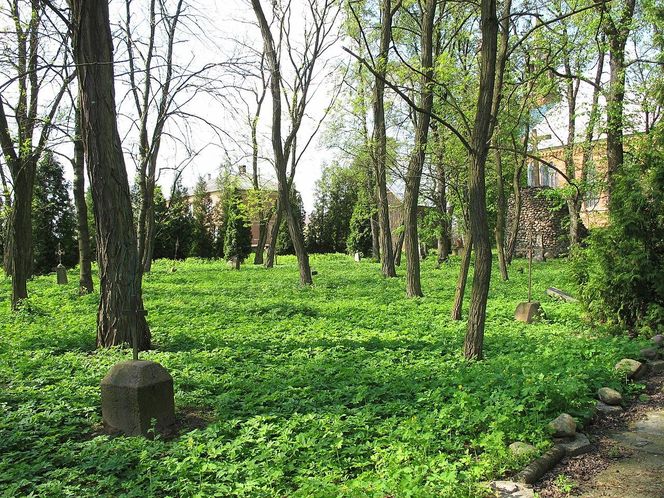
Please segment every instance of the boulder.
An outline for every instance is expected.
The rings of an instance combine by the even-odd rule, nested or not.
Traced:
[[[659,352],[659,348],[657,347],[651,347],[649,348],[645,348],[640,350],[640,353],[641,357],[647,360],[657,360],[658,358]]]
[[[611,388],[607,387],[603,387],[598,390],[598,397],[600,401],[608,405],[621,405],[623,400],[622,395],[617,391]]]
[[[661,348],[664,347],[664,335],[660,334],[657,334],[651,338],[651,342],[656,346]]]
[[[559,438],[574,437],[576,433],[576,429],[577,425],[575,419],[568,414],[563,413],[555,419],[548,424],[548,426],[553,433],[553,436]]]
[[[509,449],[512,454],[517,457],[530,454],[537,452],[537,448],[534,446],[524,442],[518,441],[509,445]]]
[[[515,319],[522,322],[527,323],[532,323],[539,320],[543,317],[543,311],[539,302],[535,301],[529,302],[523,302],[518,305],[515,311]]]
[[[175,423],[173,380],[171,376],[165,368],[159,364],[152,361],[136,360],[122,362],[114,365],[101,382],[102,410],[103,421],[106,427],[112,430],[121,432],[128,436],[147,435],[152,426],[156,421],[156,429],[161,432],[168,431]]]
[[[614,368],[624,374],[628,379],[633,380],[638,380],[644,377],[647,372],[647,366],[640,362],[632,359],[626,358],[621,360],[616,364]]]

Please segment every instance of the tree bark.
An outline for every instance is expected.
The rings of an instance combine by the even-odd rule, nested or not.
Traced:
[[[74,155],[73,166],[74,170],[73,193],[76,210],[78,235],[79,267],[79,292],[82,296],[93,292],[93,285],[91,265],[92,259],[88,221],[88,211],[85,197],[84,146],[81,131],[81,118],[80,105],[76,104],[75,119]]]
[[[283,213],[280,207],[279,202],[277,204],[275,214],[275,218],[270,235],[270,240],[267,252],[267,257],[265,263],[265,268],[273,268],[276,254],[276,246],[281,225],[283,218]]]
[[[419,106],[422,110],[415,113],[418,117],[415,133],[415,141],[405,180],[404,207],[404,219],[405,249],[407,261],[406,284],[406,297],[423,297],[420,275],[420,256],[418,230],[418,206],[420,186],[430,125],[430,115],[433,104],[433,95],[431,87],[431,81],[433,69],[433,29],[436,6],[436,0],[427,0],[421,18],[421,66],[420,99]]]
[[[468,230],[466,237],[466,242],[462,256],[460,270],[457,281],[455,292],[455,298],[451,315],[452,319],[457,321],[462,319],[463,302],[470,265],[472,250],[472,233]]]
[[[495,82],[498,22],[496,14],[496,0],[482,0],[480,21],[482,36],[480,56],[480,85],[471,146],[471,157],[468,182],[469,190],[469,210],[470,228],[475,249],[475,263],[468,323],[464,346],[464,356],[468,359],[482,359],[486,307],[491,273],[491,249],[488,230],[486,202],[485,166],[488,149],[489,128],[491,119],[491,107]]]
[[[507,204],[504,185],[502,162],[502,155],[500,149],[496,148],[494,151],[496,165],[497,185],[496,216],[495,239],[500,273],[503,281],[508,281],[509,277],[507,267],[507,259],[505,253],[505,239]]]
[[[100,300],[98,312],[97,345],[101,347],[132,343],[135,337],[139,350],[150,349],[150,332],[142,310],[141,272],[127,176],[117,125],[114,84],[113,47],[110,27],[108,2],[101,0],[71,0],[72,13],[74,56],[77,63],[82,115],[82,133],[94,203],[94,214],[97,230],[97,241],[100,277]]]
[[[385,277],[396,277],[392,244],[392,239],[389,215],[389,206],[386,180],[387,144],[384,103],[385,81],[386,70],[389,56],[389,48],[392,38],[392,18],[397,9],[393,9],[391,0],[382,0],[381,7],[381,16],[380,47],[377,59],[378,63],[377,72],[374,83],[373,96],[373,145],[372,151],[376,185],[376,189],[378,209],[379,235],[379,248],[381,263],[381,271]]]
[[[401,264],[401,260],[404,241],[405,236],[405,232],[402,225],[402,229],[398,237],[393,250],[394,256],[394,263],[398,268]]]

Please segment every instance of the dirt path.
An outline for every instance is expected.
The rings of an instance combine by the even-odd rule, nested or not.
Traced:
[[[637,403],[624,413],[616,417],[599,421],[591,428],[589,435],[594,442],[593,451],[587,454],[564,460],[535,488],[541,498],[575,497],[584,498],[664,498],[664,394],[662,390],[664,380],[661,376],[649,379],[646,399]]]

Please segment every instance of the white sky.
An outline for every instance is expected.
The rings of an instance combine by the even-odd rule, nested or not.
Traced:
[[[230,161],[235,164],[244,164],[251,171],[250,147],[248,141],[249,128],[246,122],[246,107],[232,88],[221,92],[221,96],[232,101],[223,105],[208,95],[201,94],[188,104],[186,112],[199,116],[221,128],[230,135],[221,138],[209,127],[193,119],[187,121],[190,151],[199,151],[181,177],[185,186],[192,187],[199,176],[216,178],[221,163]],[[257,50],[262,50],[262,43],[253,12],[245,0],[229,0],[222,2],[204,0],[190,3],[203,14],[197,17],[205,33],[205,39],[187,36],[187,40],[176,46],[178,61],[190,63],[194,68],[207,64],[223,62],[233,53],[239,51],[237,42],[245,43]],[[334,64],[339,64],[342,44],[340,40],[327,54],[320,67],[323,72],[314,84],[315,94],[307,110],[307,115],[298,134],[298,143],[301,147],[309,138],[330,102],[334,80],[328,74]],[[295,184],[302,196],[307,214],[312,210],[315,181],[320,177],[322,166],[331,161],[332,153],[320,145],[320,131],[296,168]],[[263,104],[259,130],[260,156],[272,157],[270,136],[271,112],[271,99],[269,91]],[[188,148],[169,139],[161,148],[159,164],[163,167],[172,167],[190,156]],[[134,112],[131,99],[127,99],[119,103],[121,136],[126,150],[136,149],[137,131],[131,128],[131,120],[122,117],[123,112]],[[293,9],[292,32],[297,35],[305,27],[300,0],[295,0]],[[167,192],[172,184],[173,176],[172,171],[163,171],[159,182]],[[269,162],[262,160],[260,166],[261,176],[274,178],[274,170]],[[172,121],[169,127],[170,132],[182,138],[182,122]],[[129,88],[120,81],[116,81],[116,92],[119,102]],[[124,1],[113,0],[118,8],[111,11],[113,16],[124,15]],[[126,50],[116,42],[116,62],[119,66]],[[128,154],[127,165],[130,181],[134,175],[134,162]],[[284,120],[282,127],[284,137],[289,129],[288,120]],[[252,82],[235,79],[232,83],[244,86]],[[268,16],[271,3],[264,1],[263,5]],[[284,61],[281,65],[287,79],[287,65]],[[233,141],[245,142],[240,148]],[[120,18],[114,17],[111,22],[117,22]]]

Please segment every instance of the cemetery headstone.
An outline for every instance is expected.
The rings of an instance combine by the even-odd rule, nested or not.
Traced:
[[[519,303],[515,311],[515,319],[522,322],[529,323],[539,320],[544,315],[540,303],[537,301],[532,301],[532,271],[533,249],[533,239],[531,234],[530,241],[528,274],[528,301]]]
[[[65,254],[61,247],[61,243],[58,243],[58,248],[56,252],[58,256],[58,260],[59,262],[56,268],[57,282],[58,285],[67,285],[68,283],[67,271],[65,267],[62,263],[62,256]]]
[[[360,252],[355,252],[354,257],[355,262],[360,262],[362,258],[362,256]]]
[[[111,430],[121,432],[128,436],[147,436],[153,425],[158,432],[168,431],[175,423],[173,380],[168,371],[158,363],[139,359],[138,354],[138,339],[136,330],[132,336],[133,348],[133,359],[115,364],[101,382],[102,414],[104,425]],[[141,308],[129,310],[126,313],[145,316],[148,312]]]

